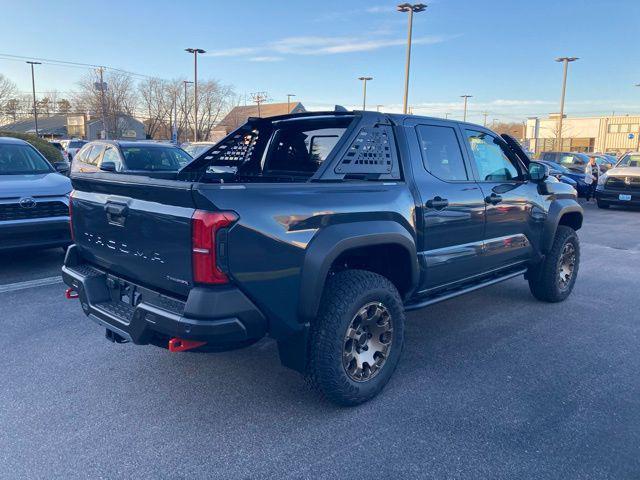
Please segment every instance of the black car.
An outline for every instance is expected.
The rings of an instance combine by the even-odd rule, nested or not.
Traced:
[[[78,292],[82,310],[104,328],[112,342],[156,345],[173,351],[242,348],[268,335],[277,341],[281,363],[302,373],[323,395],[340,404],[353,405],[371,399],[386,385],[398,363],[403,346],[405,313],[511,278],[525,276],[534,297],[545,302],[560,302],[570,295],[578,273],[580,247],[577,232],[584,216],[573,188],[548,177],[548,167],[530,160],[515,140],[474,124],[418,116],[346,111],[305,113],[252,119],[178,172],[123,172],[110,168],[73,172],[72,221],[76,244],[67,252],[62,275],[71,292]],[[234,167],[233,172],[216,172],[216,168]]]
[[[563,182],[573,186],[576,190],[579,197],[586,197],[589,187],[585,182],[585,173],[578,173],[567,168],[555,162],[543,160],[539,161],[548,166],[551,170],[551,174]]]

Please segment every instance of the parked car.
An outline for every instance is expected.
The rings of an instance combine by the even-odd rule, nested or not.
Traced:
[[[544,152],[539,155],[539,160],[550,161],[561,165],[576,173],[584,173],[585,168],[589,161],[589,156],[583,153],[567,152]]]
[[[82,147],[77,154],[72,164],[72,172],[87,172],[108,171],[125,173],[130,172],[175,172],[189,163],[192,159],[187,153],[178,147],[167,143],[99,140],[91,142]]]
[[[0,136],[0,250],[31,247],[47,247],[65,246],[71,243],[69,224],[68,199],[72,188],[70,180],[55,169],[33,146],[22,140]]]
[[[404,313],[524,274],[534,297],[551,303],[565,300],[572,290],[578,271],[580,245],[576,233],[582,224],[583,213],[574,189],[549,177],[546,165],[530,161],[515,139],[477,125],[425,117],[367,112],[309,112],[252,120],[172,176],[124,175],[118,172],[73,173],[72,224],[76,243],[68,251],[62,271],[71,297],[78,293],[84,313],[106,329],[110,341],[157,345],[177,352],[195,348],[230,349],[249,345],[267,334],[276,340],[282,364],[302,372],[319,391],[338,404],[355,405],[380,393],[398,364],[404,340]],[[214,172],[211,167],[236,166],[235,175]]]
[[[76,154],[84,145],[88,143],[87,141],[79,139],[72,139],[70,140],[61,140],[60,142],[63,147],[66,151],[69,162],[73,162],[72,161]]]
[[[597,207],[605,209],[611,205],[632,206],[640,206],[640,152],[625,154],[616,165],[616,166],[600,176],[596,190]]]
[[[586,197],[589,187],[585,182],[585,173],[577,173],[555,162],[543,160],[539,161],[548,166],[551,170],[551,174],[563,182],[572,185],[576,190],[579,197]]]
[[[49,141],[49,143],[59,151],[62,156],[63,159],[68,162],[70,160],[69,159],[68,155],[61,142],[56,141]]]

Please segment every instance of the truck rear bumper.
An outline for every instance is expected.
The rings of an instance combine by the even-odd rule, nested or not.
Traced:
[[[62,272],[63,281],[79,294],[79,299],[84,312],[94,321],[134,344],[155,344],[165,346],[168,339],[173,337],[206,342],[210,344],[223,346],[261,338],[267,332],[267,321],[257,307],[236,287],[219,287],[215,288],[193,287],[186,300],[171,297],[118,277],[87,263],[82,263],[77,252],[77,248],[74,244],[68,250]]]

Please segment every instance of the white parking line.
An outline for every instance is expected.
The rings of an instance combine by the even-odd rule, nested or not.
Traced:
[[[61,276],[55,276],[39,279],[0,285],[0,293],[5,293],[36,287],[57,284],[62,282]]]

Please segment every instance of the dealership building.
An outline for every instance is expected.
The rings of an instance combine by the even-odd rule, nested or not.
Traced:
[[[558,150],[557,143],[559,114],[553,114],[546,118],[532,117],[527,119],[524,144],[533,152],[537,153],[545,151],[600,152],[620,154],[629,151],[640,151],[640,116],[563,117],[562,136],[562,147]]]

